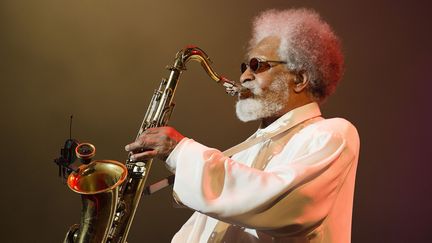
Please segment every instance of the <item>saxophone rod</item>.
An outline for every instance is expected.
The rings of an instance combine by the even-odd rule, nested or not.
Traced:
[[[176,175],[171,175],[161,180],[146,187],[143,191],[143,195],[151,195],[173,184],[174,184],[175,176]]]

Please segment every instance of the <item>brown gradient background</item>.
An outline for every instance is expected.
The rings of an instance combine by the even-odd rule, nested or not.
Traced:
[[[153,90],[167,73],[164,67],[171,63],[177,50],[188,44],[196,44],[205,50],[214,61],[215,70],[237,80],[239,75],[239,64],[243,59],[247,41],[250,36],[250,20],[257,13],[267,8],[308,7],[315,8],[331,24],[342,39],[346,58],[346,72],[337,92],[322,109],[326,117],[343,117],[353,122],[359,130],[362,143],[357,179],[353,220],[353,242],[426,242],[430,230],[431,156],[430,139],[431,135],[430,94],[431,83],[430,67],[431,7],[420,1],[285,1],[200,1],[196,0],[178,1],[116,1],[2,0],[0,4],[1,154],[1,242],[61,242],[68,226],[78,222],[81,207],[79,195],[70,192],[57,176],[57,168],[53,162],[68,135],[68,120],[70,113],[75,115],[73,135],[77,140],[94,142],[98,150],[97,159],[125,160],[126,156],[123,147],[134,138]],[[225,149],[241,141],[257,128],[257,123],[244,124],[236,120],[234,113],[234,100],[212,82],[197,63],[189,63],[189,70],[183,76],[176,97],[177,105],[170,124],[186,135],[209,146]],[[192,212],[186,209],[173,209],[170,195],[171,190],[165,190],[142,201],[129,237],[129,242],[167,242]],[[156,163],[150,182],[167,175],[163,165]]]

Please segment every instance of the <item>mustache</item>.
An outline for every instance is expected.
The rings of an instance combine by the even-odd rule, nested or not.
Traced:
[[[238,98],[240,99],[244,99],[249,98],[253,96],[254,96],[254,94],[250,89],[243,87],[241,87],[238,92]]]

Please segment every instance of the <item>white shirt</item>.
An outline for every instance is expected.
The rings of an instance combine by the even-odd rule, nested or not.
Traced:
[[[259,129],[251,138],[259,137],[279,129],[286,129],[287,124],[293,128],[270,139],[252,146],[236,154],[231,158],[224,156],[222,152],[205,146],[187,138],[183,139],[172,152],[167,160],[167,165],[176,175],[174,191],[179,200],[186,206],[196,211],[173,238],[171,242],[192,243],[211,242],[216,224],[221,220],[230,224],[228,228],[222,228],[223,242],[318,242],[345,243],[350,242],[352,209],[355,177],[359,151],[359,138],[355,127],[346,120],[339,118],[327,119],[317,118],[298,124],[305,118],[311,118],[320,111],[317,103],[311,103],[289,112],[264,129]]]

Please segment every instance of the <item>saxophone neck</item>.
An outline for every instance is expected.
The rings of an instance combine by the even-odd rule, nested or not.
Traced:
[[[233,96],[237,95],[239,93],[240,87],[237,83],[227,78],[216,73],[211,66],[212,62],[208,55],[201,49],[199,47],[190,45],[181,50],[177,54],[176,59],[174,67],[179,70],[186,70],[186,63],[192,60],[199,62],[208,75],[215,81],[220,84],[224,86],[226,90],[226,92]]]

